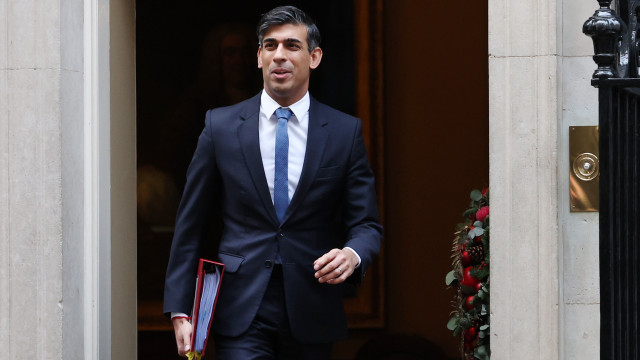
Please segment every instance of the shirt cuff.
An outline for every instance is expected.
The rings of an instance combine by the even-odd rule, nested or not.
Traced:
[[[351,251],[357,257],[358,261],[357,265],[354,267],[357,268],[359,267],[361,262],[361,258],[355,250],[350,247],[344,247],[344,249],[347,249]]]
[[[171,319],[173,320],[175,318],[190,318],[187,314],[176,312],[171,312]]]

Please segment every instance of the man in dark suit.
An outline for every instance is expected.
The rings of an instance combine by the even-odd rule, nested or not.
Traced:
[[[185,314],[192,308],[194,277],[211,216],[215,207],[222,217],[223,229],[218,248],[218,258],[226,267],[213,324],[217,359],[329,359],[333,342],[346,336],[346,322],[342,299],[343,283],[349,278],[358,281],[378,253],[382,234],[378,218],[373,175],[368,163],[359,120],[315,101],[308,93],[310,72],[319,66],[322,56],[319,31],[311,19],[296,7],[286,6],[276,8],[263,15],[258,26],[258,66],[263,72],[264,90],[256,96],[239,104],[207,111],[205,126],[187,173],[187,182],[178,213],[166,279],[164,312],[171,314],[180,356],[187,351],[192,328]]]

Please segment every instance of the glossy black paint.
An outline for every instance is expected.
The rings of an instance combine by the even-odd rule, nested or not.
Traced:
[[[617,0],[615,6],[617,12],[611,9],[611,0],[599,0],[600,8],[583,26],[583,32],[593,39],[595,52],[594,61],[599,65],[593,76],[592,85],[599,88],[600,174],[600,267],[601,359],[640,359],[640,351],[638,341],[640,318],[640,275],[638,271],[640,230],[640,192],[638,188],[638,180],[640,160],[640,87],[637,32],[640,9],[640,0]]]

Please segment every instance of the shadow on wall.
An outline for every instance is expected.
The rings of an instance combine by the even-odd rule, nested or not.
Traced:
[[[365,343],[358,352],[354,360],[450,360],[440,347],[424,338],[416,335],[387,334],[372,339]]]

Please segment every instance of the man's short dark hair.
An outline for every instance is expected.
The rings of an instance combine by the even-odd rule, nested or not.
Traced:
[[[320,46],[321,38],[319,30],[313,20],[303,11],[293,6],[281,6],[273,9],[267,13],[263,14],[257,26],[257,34],[259,42],[259,46],[262,47],[263,43],[263,39],[269,29],[273,26],[289,24],[298,25],[305,25],[307,29],[307,41],[309,48],[309,52]]]

